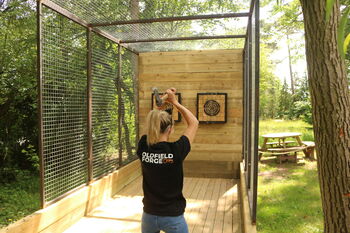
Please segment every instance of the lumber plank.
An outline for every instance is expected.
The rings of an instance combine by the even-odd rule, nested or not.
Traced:
[[[201,211],[202,211],[202,207],[204,203],[203,198],[205,194],[205,189],[206,191],[209,181],[209,179],[207,178],[197,178],[199,181],[201,185],[200,186],[197,196],[190,200],[195,205],[188,211],[187,216],[188,222],[190,223],[188,227],[189,228],[189,232],[192,232],[196,224],[199,220],[198,217]]]
[[[202,201],[200,210],[198,214],[198,220],[195,222],[193,230],[189,232],[198,233],[202,233],[207,215],[211,198],[214,190],[215,180],[210,178],[209,183],[206,187],[205,193],[204,197]]]
[[[186,200],[187,195],[189,195],[189,193],[190,193],[193,186],[192,184],[195,182],[193,178],[191,177],[184,177],[183,193],[183,194]]]
[[[240,233],[242,232],[241,225],[242,218],[241,215],[241,205],[239,197],[239,179],[234,179],[233,181],[233,185],[231,189],[233,188],[233,197],[232,202],[233,200],[232,207],[232,212],[233,216],[232,221],[232,228],[234,233]]]
[[[181,64],[165,65],[153,65],[143,66],[139,67],[139,72],[142,73],[156,73],[163,72],[168,73],[189,72],[187,73],[206,72],[220,72],[237,71],[241,71],[243,66],[243,63],[219,63],[217,64],[197,64],[185,65]]]
[[[140,73],[139,76],[139,81],[147,81],[151,82],[158,81],[172,81],[176,80],[177,82],[196,81],[208,81],[208,79],[211,79],[227,81],[235,80],[242,81],[243,73],[242,71],[238,71],[232,72],[222,72],[218,73],[212,72],[214,73],[202,72],[190,73],[186,72],[170,73],[161,73],[163,72],[151,74]]]
[[[163,55],[168,56],[172,56],[172,55],[176,56],[180,54],[186,55],[187,54],[226,54],[239,53],[243,53],[243,49],[222,49],[218,50],[214,49],[216,50],[197,50],[181,51],[163,52],[151,52],[141,53],[140,52],[139,57],[156,56],[161,56]]]
[[[224,194],[226,189],[226,184],[225,180],[221,180],[220,189],[220,193],[217,206],[215,218],[214,223],[214,228],[213,233],[222,233],[223,231],[224,209],[225,211],[225,198]]]
[[[235,210],[233,205],[233,201],[235,190],[233,186],[233,183],[231,179],[227,179],[226,182],[226,191],[224,195],[225,197],[225,206],[224,215],[223,232],[226,233],[232,233],[233,231],[233,221],[232,223],[233,217],[233,213]]]
[[[149,81],[142,83],[140,83],[139,88],[142,90],[149,90],[151,91],[154,86],[154,83],[157,83],[158,88],[162,89],[160,90],[165,90],[170,87],[175,86],[181,86],[181,89],[194,90],[198,90],[199,93],[202,90],[219,89],[223,90],[221,92],[226,89],[233,90],[241,91],[243,87],[243,84],[241,80],[236,80],[228,82],[228,81],[218,79],[214,82],[196,81],[192,81],[188,82],[184,81],[179,82],[159,80],[157,81]],[[180,92],[181,93],[179,89],[178,92]]]
[[[241,58],[242,60],[242,54],[238,53],[230,53],[226,54],[202,54],[198,55],[192,54],[182,54],[171,56],[145,56],[140,58],[139,61],[139,65],[142,66],[152,65],[159,64],[194,64],[198,63],[203,64],[210,63],[208,64],[217,63],[233,63],[238,62],[242,63]]]
[[[189,153],[187,160],[192,161],[200,160],[204,161],[213,162],[241,162],[242,160],[242,156],[241,152],[231,153],[222,153],[222,155],[218,155],[219,153],[221,154],[221,152],[216,152],[211,153],[209,152],[205,153],[205,154],[201,152],[196,152],[194,151]],[[223,171],[218,171],[216,172],[220,173]],[[200,169],[199,171],[196,172],[200,172]]]
[[[192,212],[195,207],[196,209],[196,204],[195,202],[197,198],[199,192],[203,183],[197,178],[192,191],[189,195],[187,199],[186,197],[187,203],[185,213],[185,218],[187,222],[189,229],[192,225],[191,212]]]
[[[205,93],[209,92],[216,93],[223,93],[221,92],[227,93],[228,100],[229,102],[231,98],[235,99],[238,98],[242,99],[242,94],[243,92],[241,90],[237,91],[230,89],[222,89],[212,88],[208,90],[194,90],[189,86],[187,87],[188,89],[181,88],[181,85],[180,88],[178,86],[178,92],[180,92],[184,101],[186,98],[190,98],[195,101],[197,97],[197,93]],[[139,92],[139,98],[144,99],[151,99],[152,90],[150,89],[140,89]],[[161,87],[157,87],[161,89],[165,89],[169,88],[169,86]],[[157,84],[152,84],[156,87]]]
[[[209,204],[209,207],[205,223],[203,229],[203,233],[209,233],[213,232],[214,222],[217,210],[217,202],[219,198],[220,194],[220,190],[221,180],[223,179],[215,179],[215,183],[214,190],[212,197]]]

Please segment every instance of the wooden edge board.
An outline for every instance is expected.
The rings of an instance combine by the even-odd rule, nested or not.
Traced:
[[[71,214],[76,211],[87,214],[88,210],[91,206],[90,201],[94,201],[93,206],[100,204],[107,198],[112,197],[119,189],[112,186],[117,186],[124,187],[134,179],[136,175],[141,174],[140,170],[141,170],[139,161],[136,160],[114,172],[74,192],[61,200],[43,209],[41,209],[21,219],[10,225],[0,229],[0,233],[26,233],[45,232],[46,229],[55,229],[54,225],[64,221],[66,227],[73,224],[78,220],[75,218],[71,218]],[[100,192],[102,188],[104,192]],[[67,220],[63,218],[69,218]]]
[[[240,188],[239,186],[241,205],[241,219],[243,226],[242,233],[257,233],[256,225],[252,224],[250,214],[250,209],[248,200],[247,185],[246,187],[245,176],[244,167],[243,163],[240,163]]]

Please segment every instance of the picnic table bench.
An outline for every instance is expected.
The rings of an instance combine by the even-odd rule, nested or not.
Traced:
[[[286,160],[293,160],[297,163],[297,152],[303,151],[306,157],[309,158],[314,159],[314,150],[315,146],[314,142],[306,141],[303,142],[300,137],[301,133],[286,133],[276,133],[261,135],[265,139],[261,148],[259,146],[259,161],[264,153],[271,154],[277,156],[279,163]],[[268,142],[269,139],[276,139],[279,141]],[[286,141],[287,138],[291,138],[295,140]],[[295,143],[297,145],[291,145]]]

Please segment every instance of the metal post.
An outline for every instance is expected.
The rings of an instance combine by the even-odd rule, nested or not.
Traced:
[[[244,35],[227,35],[209,36],[202,36],[184,37],[167,38],[163,38],[145,39],[125,40],[120,40],[120,44],[127,44],[134,43],[151,42],[155,42],[174,41],[185,41],[196,40],[215,39],[228,39],[235,38],[239,39],[242,38],[246,38],[246,37],[245,33]]]
[[[252,99],[252,48],[252,18],[250,18],[250,22],[248,28],[248,81],[248,85],[247,89],[248,93],[247,92],[248,104],[247,108],[248,120],[247,128],[248,132],[247,139],[248,139],[247,144],[248,148],[247,159],[247,188],[250,189],[251,185],[251,169],[252,155],[251,151],[252,143],[251,137],[252,129],[252,103],[251,105]]]
[[[247,141],[249,133],[248,132],[248,93],[247,89],[249,85],[248,84],[248,68],[249,70],[248,63],[248,52],[249,54],[248,47],[248,40],[245,41],[244,52],[244,58],[243,56],[244,62],[244,67],[243,88],[243,128],[244,126],[243,133],[243,141],[242,139],[243,144],[242,148],[244,163],[244,171],[247,171],[247,166],[248,162],[247,157],[248,145],[248,141]]]
[[[122,109],[122,97],[120,81],[122,77],[122,60],[121,49],[121,45],[118,44],[118,70],[117,83],[118,101],[118,133],[119,151],[119,167],[123,166],[122,165],[122,123],[121,111]]]
[[[92,31],[90,27],[88,27],[87,30],[87,133],[88,139],[87,143],[88,147],[88,183],[90,183],[93,179],[93,164],[92,135],[92,52],[91,39]]]
[[[46,205],[45,200],[44,176],[44,166],[43,143],[43,113],[42,92],[43,88],[42,71],[42,16],[42,5],[41,1],[37,1],[37,79],[38,85],[37,83],[38,89],[38,114],[39,136],[39,147],[40,173],[40,190],[41,208],[45,208]]]
[[[124,21],[116,21],[100,23],[93,23],[88,26],[95,27],[99,27],[117,25],[139,24],[163,22],[184,21],[187,20],[200,20],[211,19],[230,18],[245,17],[249,17],[251,13],[249,12],[244,12],[240,13],[233,13],[219,14],[199,15],[186,16],[168,17],[159,18],[143,19],[135,19]]]
[[[260,31],[259,16],[260,18],[259,10],[260,12],[259,0],[256,0],[255,7],[255,15],[252,17],[255,17],[255,55],[254,53],[255,59],[255,112],[254,121],[255,119],[254,149],[254,161],[255,161],[253,169],[254,169],[253,186],[254,186],[253,193],[253,199],[252,222],[256,223],[257,200],[258,178],[258,150],[259,128],[259,93],[260,71]]]

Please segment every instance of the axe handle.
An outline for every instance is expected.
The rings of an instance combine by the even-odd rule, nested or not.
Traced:
[[[164,94],[161,98],[164,102],[168,97],[168,94]]]

